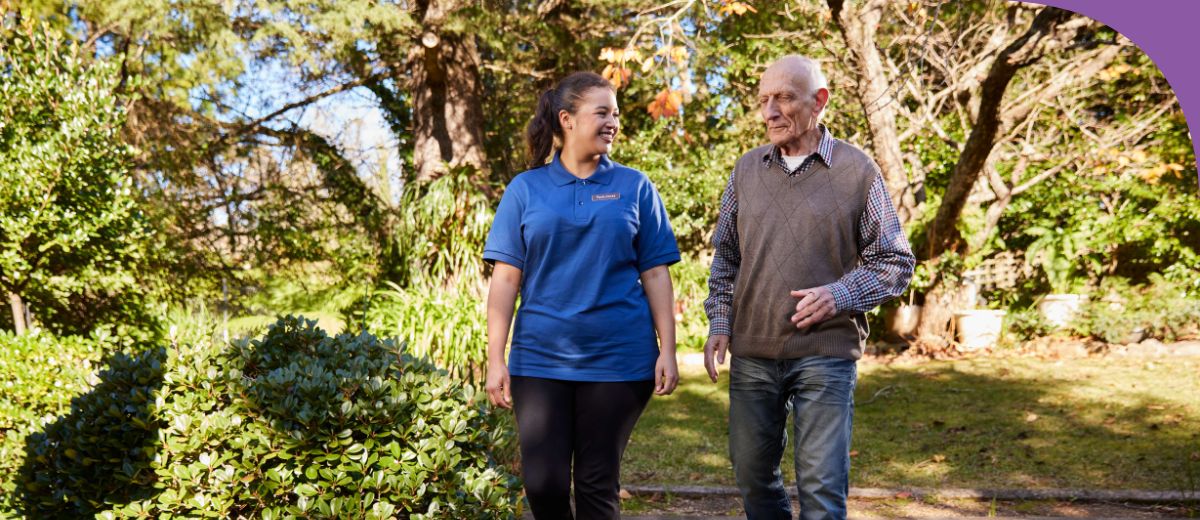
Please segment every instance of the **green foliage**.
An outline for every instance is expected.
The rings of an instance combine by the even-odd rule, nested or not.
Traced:
[[[389,266],[383,273],[401,286],[429,286],[441,283],[452,284],[459,279],[478,279],[481,275],[483,246],[494,215],[493,203],[495,186],[480,185],[478,180],[472,178],[473,170],[461,168],[428,183],[414,182],[406,185],[400,208],[400,222],[391,246]]]
[[[276,275],[253,289],[252,294],[242,298],[234,298],[236,314],[270,315],[305,314],[321,314],[334,315],[351,310],[360,311],[370,294],[370,279],[346,280],[327,269],[297,269]],[[354,322],[356,331],[360,322]]]
[[[154,252],[148,243],[154,230],[140,210],[130,171],[130,151],[117,136],[125,118],[117,96],[116,64],[93,61],[46,26],[9,27],[6,17],[0,35],[0,290],[20,295],[33,310],[37,320],[55,332],[86,335],[96,325],[121,323],[141,325],[152,330],[155,322],[145,310],[147,295],[154,287],[144,271]]]
[[[461,282],[451,287],[423,286],[403,288],[388,281],[386,289],[374,293],[365,316],[351,314],[345,318],[347,323],[365,323],[369,332],[403,338],[413,355],[430,358],[440,366],[447,367],[452,376],[472,381],[482,381],[486,359],[487,331],[484,291],[473,283]]]
[[[16,514],[19,495],[15,479],[19,469],[25,463],[25,441],[29,435],[41,430],[57,416],[67,411],[72,397],[84,393],[96,382],[92,375],[104,352],[112,348],[107,339],[101,338],[88,339],[76,336],[57,338],[43,332],[38,332],[15,336],[0,331],[0,518]]]
[[[679,350],[701,351],[708,337],[709,325],[703,304],[708,295],[709,264],[691,255],[684,255],[680,262],[670,267],[677,306],[676,312],[682,319],[676,321],[676,337]]]
[[[105,504],[121,504],[151,497],[154,474],[148,469],[156,454],[159,426],[155,419],[153,406],[156,390],[163,382],[165,349],[156,348],[132,355],[119,352],[107,359],[107,367],[98,374],[99,383],[86,394],[72,399],[70,413],[28,437],[26,444],[27,457],[19,479],[26,498],[24,506],[27,513],[35,517],[91,514],[105,509]]]
[[[999,239],[1011,250],[1024,250],[1032,261],[1040,258],[1048,275],[1047,286],[1026,288],[1031,291],[1100,286],[1113,277],[1125,278],[1132,285],[1151,285],[1154,272],[1185,285],[1184,289],[1194,294],[1199,287],[1195,273],[1200,271],[1200,200],[1196,196],[1195,158],[1186,124],[1167,82],[1145,54],[1131,47],[1100,73],[1101,80],[1086,86],[1088,108],[1069,121],[1056,111],[1046,114],[1041,120],[1055,129],[1061,141],[1049,155],[1075,158],[1073,166],[1036,185],[1013,200],[998,223]],[[1029,167],[1022,182],[1048,168],[1048,163]]]
[[[366,334],[330,337],[303,318],[287,317],[274,324],[262,338],[226,346],[204,342],[113,357],[95,390],[73,400],[70,413],[27,439],[31,456],[23,468],[23,510],[32,516],[97,515],[101,518],[157,517],[476,518],[511,518],[517,515],[517,481],[494,456],[509,457],[513,452],[510,426],[500,416],[489,414],[472,386],[460,384],[428,362],[402,352],[402,345]]]
[[[1200,314],[1200,295],[1188,294],[1188,282],[1177,282],[1158,274],[1150,274],[1150,284],[1139,287],[1130,287],[1127,280],[1119,278],[1106,279],[1100,290],[1103,298],[1093,298],[1089,303],[1084,316],[1076,327],[1077,332],[1110,343],[1125,343],[1146,338],[1153,338],[1169,342],[1189,337],[1200,337],[1200,329],[1195,320]]]
[[[1020,342],[1027,341],[1046,336],[1054,332],[1052,325],[1045,320],[1040,311],[1035,305],[1029,307],[1009,308],[1005,320],[1005,340]]]
[[[740,150],[734,142],[713,143],[711,147],[694,147],[688,145],[686,137],[666,122],[661,122],[623,142],[614,151],[615,159],[645,172],[653,182],[662,197],[681,251],[691,253],[697,253],[711,247],[709,240],[719,212],[720,199],[736,159],[747,150]]]
[[[1026,230],[1026,234],[1037,237],[1026,249],[1027,262],[1040,267],[1045,274],[1053,292],[1059,294],[1071,293],[1079,288],[1076,262],[1079,256],[1083,239],[1077,230],[1073,233],[1065,232],[1061,229],[1050,229],[1035,226]]]

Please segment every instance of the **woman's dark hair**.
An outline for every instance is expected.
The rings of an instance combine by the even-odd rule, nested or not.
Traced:
[[[558,115],[560,111],[565,110],[569,113],[575,114],[579,102],[587,90],[598,87],[612,89],[612,85],[600,75],[592,72],[575,72],[562,79],[555,87],[547,90],[540,96],[535,114],[526,130],[526,142],[529,155],[529,168],[535,168],[543,164],[552,151],[555,137],[562,138],[563,134]]]

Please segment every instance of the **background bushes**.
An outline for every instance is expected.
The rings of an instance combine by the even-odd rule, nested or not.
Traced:
[[[518,481],[493,454],[512,455],[511,429],[499,416],[487,414],[471,386],[456,383],[430,363],[407,355],[401,345],[366,334],[330,337],[312,321],[291,317],[276,322],[260,340],[245,340],[225,348],[208,341],[114,357],[91,391],[71,401],[71,412],[26,438],[28,454],[18,484],[23,500],[15,505],[31,516],[171,517],[274,518],[289,516],[380,518],[508,518],[517,514]]]
[[[1200,314],[1200,300],[1188,293],[1189,283],[1173,280],[1156,273],[1149,276],[1149,283],[1143,286],[1131,286],[1126,280],[1116,277],[1106,279],[1097,296],[1092,298],[1088,306],[1086,316],[1074,325],[1077,333],[1110,343],[1127,343],[1149,338],[1170,342],[1200,336],[1200,327],[1195,320]]]
[[[38,431],[68,409],[72,397],[88,391],[94,380],[91,375],[99,364],[103,352],[109,344],[103,337],[89,339],[76,337],[59,338],[43,333],[34,333],[17,336],[0,331],[0,518],[14,513],[17,507],[16,473],[25,461],[25,440],[30,434]]]

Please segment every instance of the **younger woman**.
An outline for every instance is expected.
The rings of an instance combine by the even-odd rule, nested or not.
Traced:
[[[573,481],[577,519],[619,519],[619,462],[630,435],[651,394],[670,395],[677,383],[672,286],[667,266],[681,258],[660,196],[644,173],[611,161],[608,156],[619,128],[615,91],[605,79],[593,73],[577,72],[543,94],[527,133],[531,169],[513,178],[502,198],[482,256],[494,266],[488,297],[488,353],[487,392],[493,405],[515,409],[526,493],[533,515],[539,520],[571,519],[570,492]],[[518,291],[523,302],[517,312],[508,363],[504,354]]]

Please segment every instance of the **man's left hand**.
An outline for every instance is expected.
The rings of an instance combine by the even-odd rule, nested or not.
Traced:
[[[794,290],[789,293],[799,299],[796,308],[796,313],[790,318],[796,327],[802,330],[833,317],[837,312],[836,304],[832,293],[827,287],[817,287],[806,289]]]

